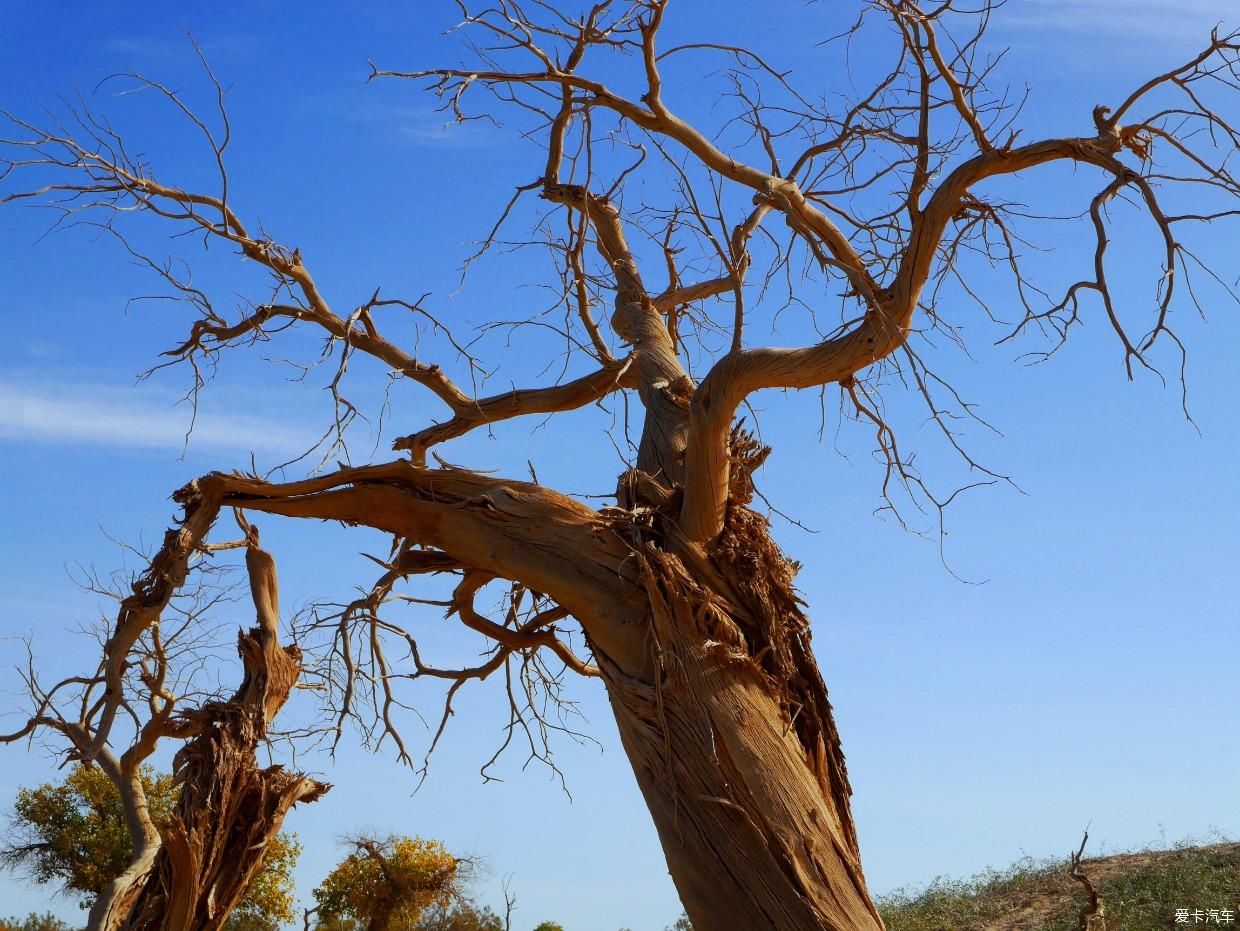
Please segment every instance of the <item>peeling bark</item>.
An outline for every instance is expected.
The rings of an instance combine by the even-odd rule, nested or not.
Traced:
[[[229,701],[211,702],[184,716],[184,726],[197,734],[174,757],[174,771],[181,785],[178,805],[168,824],[160,830],[161,843],[149,850],[91,910],[91,931],[219,931],[261,868],[267,846],[278,833],[289,810],[297,803],[316,801],[331,786],[278,765],[260,769],[255,754],[267,735],[268,726],[287,700],[301,673],[301,651],[295,646],[281,647],[278,637],[278,591],[275,561],[257,546],[256,533],[251,536],[246,559],[259,624],[238,636],[238,651],[244,666],[244,681]]]
[[[672,546],[660,546],[657,532],[640,547],[641,580],[649,605],[643,622],[651,676],[635,675],[596,650],[624,747],[659,833],[671,875],[695,928],[708,931],[748,928],[787,931],[879,931],[883,926],[866,888],[850,804],[851,790],[828,695],[809,644],[809,626],[792,584],[795,568],[771,541],[766,520],[745,507],[752,495],[751,470],[769,453],[737,429],[732,435],[731,504],[723,536],[708,552],[672,535]],[[643,481],[639,474],[621,485],[641,500]]]
[[[756,660],[745,628],[753,622],[751,612],[730,605],[689,577],[679,559],[648,553],[646,583],[651,600],[648,641],[659,672],[653,683],[630,678],[612,664],[600,662],[625,749],[656,825],[673,879],[696,929],[730,931],[737,928],[848,931],[882,928],[864,884],[850,806],[846,771],[825,690],[809,650],[802,649],[798,615],[780,634],[792,659],[791,675],[779,673],[768,660],[775,648]]]

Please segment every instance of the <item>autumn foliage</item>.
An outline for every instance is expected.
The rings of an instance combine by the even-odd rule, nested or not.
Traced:
[[[327,877],[315,893],[321,918],[346,917],[366,922],[371,931],[382,931],[414,923],[427,909],[447,905],[459,895],[460,861],[448,852],[440,841],[409,837],[396,837],[380,840],[362,837],[352,841],[354,849]]]

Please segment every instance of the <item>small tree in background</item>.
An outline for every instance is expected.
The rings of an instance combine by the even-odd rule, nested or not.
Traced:
[[[400,927],[412,931],[509,931],[509,925],[489,907],[478,907],[474,903],[462,900],[447,904],[437,904],[425,910],[414,924],[393,922],[393,931]],[[329,916],[315,922],[314,931],[363,931],[364,925],[356,919],[337,916]],[[307,921],[306,928],[311,927]]]
[[[72,931],[69,925],[49,913],[41,914],[31,913],[24,919],[13,917],[0,919],[0,931]]]
[[[462,896],[461,886],[466,878],[466,862],[451,855],[439,841],[395,836],[383,840],[362,836],[349,841],[354,851],[338,864],[314,893],[322,923],[341,918],[353,918],[365,923],[369,931],[392,931],[414,925],[427,910],[435,907],[446,908]]]
[[[414,927],[414,931],[508,931],[506,922],[490,908],[485,906],[480,908],[469,902],[458,901],[448,906],[435,906],[424,912]]]
[[[38,884],[58,884],[88,909],[102,890],[127,868],[133,857],[133,846],[119,789],[98,766],[77,765],[62,782],[18,789],[9,835],[0,849],[0,864],[24,872]],[[292,872],[302,848],[294,836],[281,832],[269,846],[263,866],[225,926],[231,931],[273,931],[293,919],[294,883]],[[172,775],[158,772],[143,766],[140,776],[151,818],[158,827],[166,824],[176,805],[180,790]],[[45,926],[30,923],[39,916],[31,915],[23,925],[8,919],[0,928],[40,931]]]

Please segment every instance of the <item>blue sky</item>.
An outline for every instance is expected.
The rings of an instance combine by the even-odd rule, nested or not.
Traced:
[[[1024,368],[979,325],[976,361],[949,361],[951,378],[1005,436],[973,435],[974,448],[1021,485],[970,492],[953,510],[946,552],[964,584],[944,569],[936,547],[874,516],[879,476],[857,431],[819,441],[816,397],[763,397],[754,402],[773,453],[760,480],[766,494],[816,532],[777,523],[778,538],[805,566],[800,577],[848,756],[863,855],[874,892],[1069,849],[1085,826],[1110,849],[1171,841],[1216,830],[1240,834],[1234,711],[1240,699],[1234,535],[1240,523],[1236,375],[1237,307],[1211,299],[1208,324],[1182,308],[1178,327],[1190,350],[1190,403],[1200,434],[1182,418],[1177,390],[1146,377],[1129,384],[1097,307],[1063,353],[1046,365]],[[0,31],[0,106],[34,118],[61,93],[90,92],[102,76],[130,67],[203,91],[180,26],[190,27],[231,91],[234,201],[275,235],[297,245],[340,306],[363,299],[380,283],[389,295],[422,295],[458,327],[521,315],[540,301],[541,261],[524,252],[494,257],[459,287],[457,270],[515,185],[539,174],[537,150],[485,125],[449,127],[413,83],[364,84],[368,59],[405,70],[459,60],[450,4],[356,4],[345,10],[257,2],[245,14],[67,2],[48,9],[13,4]],[[187,446],[184,371],[134,382],[185,329],[185,315],[165,305],[125,303],[153,283],[111,244],[75,231],[40,239],[50,219],[38,210],[5,208],[0,216],[0,475],[6,521],[0,549],[0,661],[20,663],[25,634],[50,678],[93,662],[92,642],[78,631],[101,607],[70,581],[75,566],[121,569],[125,557],[108,539],[157,541],[173,514],[169,493],[203,471],[280,462],[321,429],[327,397],[244,349],[220,365]],[[572,800],[548,772],[513,755],[498,768],[504,781],[483,784],[477,772],[501,738],[494,683],[466,693],[423,788],[385,752],[374,757],[347,740],[336,760],[301,758],[336,788],[288,820],[306,847],[297,876],[304,899],[341,853],[336,839],[356,828],[424,835],[489,861],[478,896],[497,905],[501,880],[511,876],[522,931],[550,918],[572,931],[658,931],[681,911],[597,685],[573,687],[597,745],[556,744]],[[1035,89],[1024,120],[1032,132],[1087,132],[1090,108],[1189,54],[1232,2],[1012,0],[993,25],[992,44],[1013,47],[1001,77]],[[524,421],[448,446],[446,459],[521,475],[529,458],[547,483],[580,494],[605,493],[622,467],[594,412],[540,426]],[[833,78],[813,42],[839,29],[828,4],[769,3],[755,21],[753,4],[685,2],[668,12],[670,41],[747,39],[810,87]],[[378,535],[264,521],[264,542],[280,559],[286,607],[346,595],[369,578],[360,551],[385,552]],[[94,99],[187,185],[206,176],[201,155],[157,108],[104,91]],[[1127,305],[1149,300],[1152,262],[1148,237],[1136,222],[1123,230],[1112,271]],[[0,800],[51,776],[55,758],[40,747],[0,750]],[[224,299],[255,284],[231,257],[181,246]],[[48,907],[71,919],[78,909],[10,876],[0,876],[0,914]],[[492,338],[506,377],[541,376],[540,337],[519,337],[512,350]],[[415,617],[427,645],[445,659],[478,649],[433,612]],[[396,390],[386,437],[437,416],[424,397]],[[1083,267],[1085,241],[1069,227],[1042,263],[1050,277]],[[1047,173],[1022,185],[1023,199],[1050,203],[1070,195],[1082,179]],[[1224,226],[1203,247],[1233,282],[1240,238]],[[670,90],[674,104],[709,121],[713,104],[704,86]],[[357,373],[358,396],[376,398],[384,373]],[[915,440],[929,433],[910,406],[893,396]],[[362,429],[351,451],[364,461],[377,441]],[[263,354],[303,353],[314,341],[293,341]],[[436,695],[424,692],[418,706],[434,714]],[[224,643],[241,616],[221,620]]]

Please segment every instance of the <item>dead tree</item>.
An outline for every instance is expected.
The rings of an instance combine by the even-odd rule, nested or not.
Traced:
[[[806,91],[752,50],[699,39],[664,42],[666,0],[603,0],[580,14],[500,0],[478,13],[461,6],[472,59],[460,67],[401,72],[374,68],[372,76],[427,83],[454,119],[473,119],[480,94],[546,148],[480,251],[498,242],[526,193],[546,202],[535,228],[554,252],[558,317],[528,321],[552,329],[572,351],[561,380],[488,394],[475,388],[486,370],[423,303],[374,295],[336,307],[301,250],[258,229],[228,186],[226,112],[199,118],[177,92],[139,74],[128,78],[166,100],[201,132],[218,185],[194,190],[140,159],[104,118],[79,105],[70,129],[49,130],[11,116],[7,198],[58,205],[65,224],[92,223],[146,263],[197,313],[183,341],[166,355],[198,369],[228,350],[307,329],[325,336],[337,413],[329,448],[356,412],[341,389],[349,364],[365,358],[426,391],[445,411],[395,443],[408,457],[280,482],[229,472],[207,474],[177,493],[187,515],[155,562],[184,560],[184,540],[202,541],[220,508],[363,525],[392,534],[393,547],[371,592],[316,622],[333,633],[329,700],[339,728],[364,716],[410,760],[393,715],[401,678],[438,678],[449,684],[446,710],[462,685],[502,671],[511,683],[567,671],[601,679],[693,927],[855,931],[882,928],[863,877],[843,753],[790,564],[753,508],[753,471],[770,452],[737,424],[743,405],[761,390],[838,390],[845,413],[874,428],[887,496],[904,488],[937,515],[952,497],[933,494],[897,443],[877,390],[896,376],[925,400],[945,439],[986,482],[996,477],[967,456],[953,423],[972,411],[924,361],[920,337],[962,339],[944,305],[967,300],[997,318],[979,262],[1010,274],[1018,314],[1007,335],[1045,333],[1052,353],[1094,308],[1113,330],[1129,376],[1154,368],[1165,345],[1178,368],[1183,350],[1171,327],[1173,307],[1225,282],[1205,269],[1181,233],[1237,215],[1233,163],[1240,135],[1226,114],[1240,78],[1240,36],[1214,33],[1198,55],[1075,121],[1086,133],[1033,139],[1019,132],[1020,106],[986,86],[995,64],[982,39],[995,3],[862,1],[839,42],[887,42],[887,57],[851,84]],[[436,455],[437,446],[512,418],[568,412],[620,397],[636,400],[641,430],[612,506],[600,507],[543,485],[450,466]],[[1056,297],[1025,277],[1021,228],[1037,219],[995,191],[1019,191],[1025,177],[1059,163],[1096,182],[1078,211],[1094,241],[1085,276]],[[147,257],[126,232],[137,214],[238,253],[270,280],[267,294],[230,315],[170,264]],[[445,669],[424,662],[414,635],[384,611],[406,579],[436,572],[457,577],[447,611],[494,644],[490,656],[473,668]],[[1123,198],[1142,211],[1162,250],[1157,296],[1142,334],[1115,305],[1108,276],[1109,210]],[[104,651],[103,694],[78,753],[99,760],[123,701],[119,682],[134,643],[158,620],[158,603],[122,613]],[[695,55],[722,58],[729,87],[725,127],[696,126],[680,115],[675,81]],[[839,315],[803,346],[765,349],[752,340],[785,286],[785,304]],[[435,361],[383,333],[381,316],[408,312],[446,352]],[[493,619],[476,605],[480,591],[506,584],[506,607]],[[151,569],[165,599],[185,574]],[[569,642],[579,628],[589,656]]]
[[[276,714],[284,705],[301,674],[301,650],[280,645],[277,573],[273,557],[258,546],[258,529],[246,523],[244,541],[210,547],[196,533],[192,513],[184,526],[169,533],[163,549],[121,604],[119,619],[104,652],[121,658],[120,664],[105,663],[96,676],[64,680],[48,690],[42,689],[32,665],[25,678],[37,710],[23,729],[0,739],[13,742],[39,730],[58,732],[69,741],[71,758],[94,761],[119,788],[135,853],[131,865],[102,892],[91,909],[88,927],[94,929],[219,931],[262,867],[266,850],[293,804],[316,801],[330,786],[279,766],[260,768],[256,755]],[[194,633],[206,610],[219,600],[219,591],[204,598],[200,587],[192,608],[168,611],[194,560],[210,549],[225,549],[244,546],[250,588],[257,613],[257,625],[238,634],[237,651],[243,666],[243,680],[234,695],[195,701],[194,672],[201,668],[204,649]],[[150,815],[139,771],[163,741],[183,741],[172,766],[180,787],[177,804],[166,825],[157,826]],[[102,724],[110,706],[140,722],[133,742],[118,757],[109,748],[105,734],[119,735],[111,720]],[[79,707],[76,717],[61,712],[66,703]]]
[[[1081,931],[1106,931],[1106,909],[1100,893],[1092,880],[1084,870],[1082,860],[1083,853],[1088,840],[1088,830],[1083,833],[1082,841],[1078,849],[1070,854],[1070,877],[1083,886],[1088,896],[1088,900],[1078,914],[1078,920]]]

